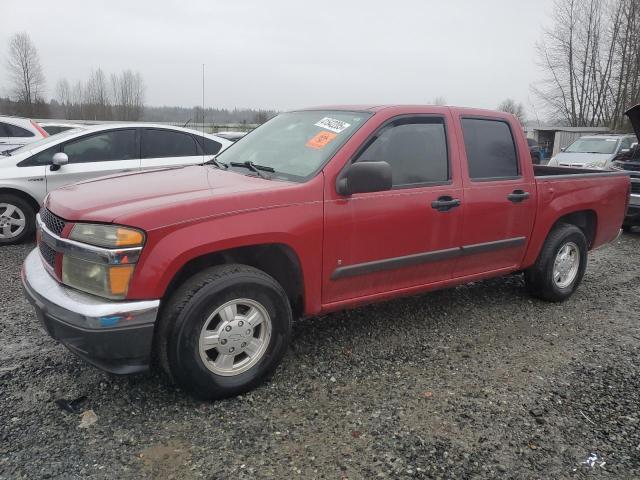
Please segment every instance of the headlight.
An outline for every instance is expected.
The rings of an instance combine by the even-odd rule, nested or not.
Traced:
[[[552,157],[549,161],[547,165],[548,166],[557,166],[557,162],[556,157]]]
[[[92,245],[108,248],[121,248],[142,246],[144,242],[144,234],[140,231],[135,229],[111,225],[91,224],[78,223],[74,225],[69,237],[70,239]]]
[[[73,227],[68,239],[101,248],[96,251],[88,251],[88,255],[77,256],[65,254],[62,259],[62,282],[67,285],[86,292],[103,297],[114,299],[122,299],[126,297],[138,257],[145,240],[144,232],[136,229],[114,225],[88,224],[77,223]]]
[[[597,162],[592,162],[585,164],[585,168],[590,169],[603,169],[605,164],[606,164],[606,161],[595,161]]]
[[[65,255],[62,261],[62,280],[64,284],[92,294],[107,298],[118,299],[125,298],[128,291],[130,281],[134,271],[135,265],[131,264],[127,265],[111,265],[95,263]]]

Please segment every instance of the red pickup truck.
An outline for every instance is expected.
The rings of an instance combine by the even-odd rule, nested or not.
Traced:
[[[104,370],[122,374],[145,370],[155,358],[173,380],[201,398],[218,398],[238,394],[256,386],[275,368],[288,347],[293,319],[522,271],[530,294],[548,301],[563,301],[577,289],[586,268],[587,252],[617,238],[629,199],[629,178],[625,173],[533,166],[523,130],[513,116],[492,111],[432,106],[340,106],[295,111],[279,115],[203,165],[127,174],[68,186],[49,194],[38,217],[38,247],[25,260],[22,275],[25,290],[47,332],[75,353]]]

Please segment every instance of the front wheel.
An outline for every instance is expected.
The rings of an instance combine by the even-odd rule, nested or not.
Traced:
[[[0,194],[0,245],[11,245],[20,243],[32,237],[35,230],[35,212],[30,203],[18,196],[9,194]]]
[[[536,262],[532,267],[525,271],[525,279],[527,288],[531,295],[544,300],[556,302],[563,301],[573,294],[583,278],[587,262],[587,241],[585,235],[578,227],[568,224],[560,224],[553,229],[547,238]]]
[[[279,363],[287,349],[291,334],[292,312],[287,296],[278,282],[264,272],[245,265],[224,265],[207,269],[188,280],[173,294],[161,316],[156,346],[162,366],[170,378],[196,396],[205,399],[216,399],[240,394],[254,388],[267,378]]]

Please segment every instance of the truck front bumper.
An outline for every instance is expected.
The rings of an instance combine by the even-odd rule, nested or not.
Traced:
[[[75,354],[99,368],[115,374],[128,374],[140,372],[148,369],[150,362],[154,329],[160,302],[159,300],[132,301],[113,301],[86,294],[60,284],[47,272],[41,260],[39,252],[35,249],[27,257],[22,268],[22,281],[24,290],[29,301],[35,308],[38,319],[49,335],[64,345]]]

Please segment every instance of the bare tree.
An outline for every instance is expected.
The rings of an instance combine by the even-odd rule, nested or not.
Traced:
[[[443,106],[447,104],[446,99],[442,96],[436,96],[432,102],[433,105],[436,105]]]
[[[556,0],[554,6],[554,26],[544,31],[542,40],[537,46],[540,65],[545,73],[543,80],[531,88],[551,116],[560,119],[572,126],[584,126],[607,125],[617,129],[624,121],[623,112],[628,106],[639,101],[640,47],[640,36],[637,31],[640,26],[640,6],[637,0]]]
[[[56,98],[62,108],[63,114],[65,119],[69,119],[72,118],[73,108],[72,94],[70,85],[67,79],[62,79],[57,82],[55,92],[56,90]]]
[[[36,113],[38,106],[43,103],[42,96],[44,91],[45,79],[40,63],[38,52],[27,33],[16,33],[10,40],[9,45],[9,53],[7,63],[10,78],[13,85],[12,92],[18,102],[21,106],[22,114],[30,116]]]
[[[85,118],[96,120],[107,120],[111,119],[111,101],[109,91],[105,74],[100,68],[92,72],[85,85],[84,92]]]
[[[508,113],[513,114],[518,120],[523,125],[526,121],[526,116],[525,109],[522,103],[518,103],[510,98],[506,98],[497,108],[497,110]]]
[[[134,121],[142,118],[144,107],[145,86],[140,73],[127,70],[118,75],[114,74],[111,77],[111,81],[113,96],[113,105],[115,116],[118,120],[130,120]]]

